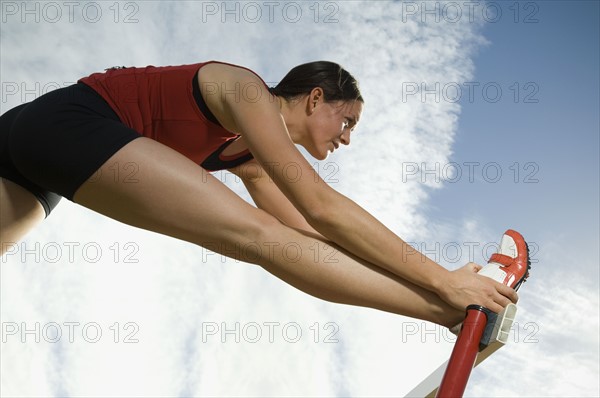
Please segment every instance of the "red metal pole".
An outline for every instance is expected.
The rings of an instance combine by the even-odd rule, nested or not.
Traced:
[[[435,398],[451,398],[462,397],[466,387],[467,382],[476,360],[481,339],[487,324],[489,309],[476,305],[467,306],[467,314],[450,358],[440,386]]]

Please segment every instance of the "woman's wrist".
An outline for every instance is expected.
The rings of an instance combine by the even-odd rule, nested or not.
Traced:
[[[441,296],[443,292],[448,285],[449,280],[451,277],[451,272],[445,268],[432,261],[432,269],[436,269],[431,275],[428,289]]]

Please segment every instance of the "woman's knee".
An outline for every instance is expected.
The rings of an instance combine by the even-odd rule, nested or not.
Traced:
[[[251,235],[258,241],[268,242],[273,240],[280,236],[284,230],[288,227],[280,221],[276,217],[261,209],[256,209],[256,216],[251,218],[251,225],[250,227]]]
[[[252,209],[246,213],[244,217],[231,224],[230,229],[224,236],[217,232],[218,239],[222,239],[229,244],[245,245],[252,244],[257,244],[261,245],[277,239],[277,236],[281,234],[281,229],[286,227],[275,217],[260,209]]]
[[[250,211],[243,219],[237,222],[229,228],[206,235],[195,243],[206,249],[234,259],[263,266],[272,263],[273,259],[280,256],[275,253],[281,245],[280,242],[284,237],[287,227],[281,223],[278,219],[264,211],[256,208],[254,211]]]

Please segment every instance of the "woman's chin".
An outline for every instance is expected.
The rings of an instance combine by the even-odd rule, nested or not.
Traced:
[[[311,156],[317,160],[321,161],[326,159],[329,155],[330,153],[328,149],[321,150],[314,148],[309,149],[311,150],[307,149],[307,151]]]
[[[330,152],[328,151],[323,152],[325,153],[321,153],[317,154],[320,156],[314,156],[317,160],[322,161],[322,160],[326,160],[330,154]]]

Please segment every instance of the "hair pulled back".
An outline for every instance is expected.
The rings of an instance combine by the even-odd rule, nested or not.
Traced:
[[[271,94],[282,97],[289,101],[309,94],[314,88],[319,87],[323,90],[325,102],[348,101],[357,101],[364,102],[356,80],[351,74],[336,63],[328,61],[316,61],[296,66],[290,70],[282,80],[274,87],[269,89]]]

